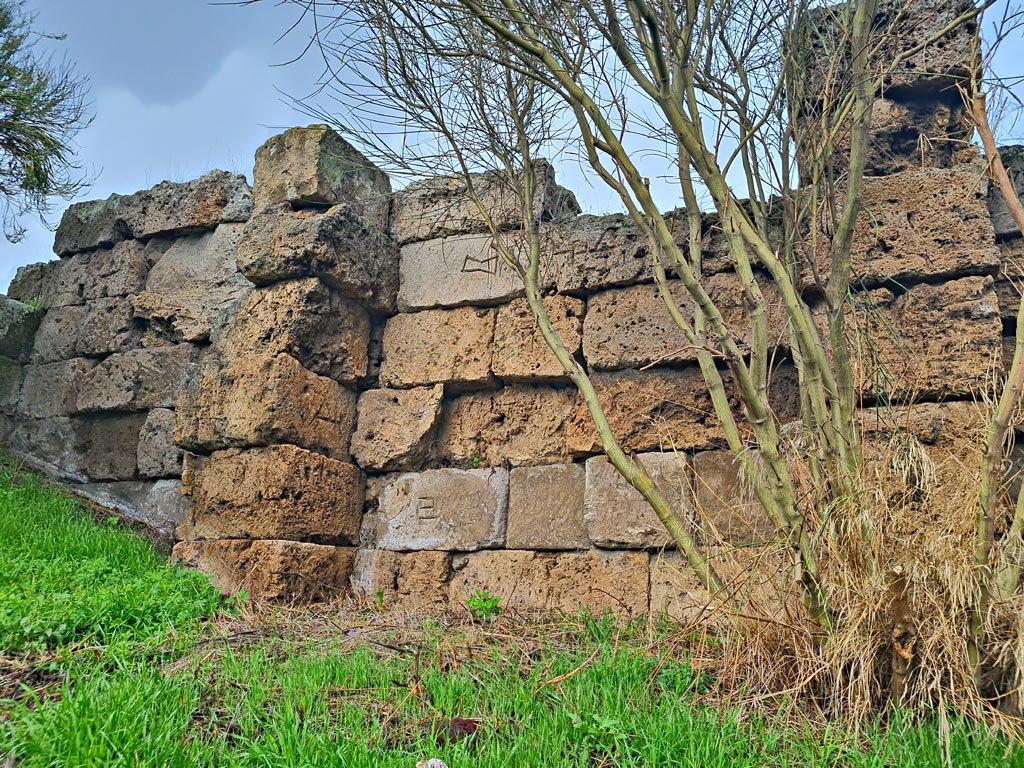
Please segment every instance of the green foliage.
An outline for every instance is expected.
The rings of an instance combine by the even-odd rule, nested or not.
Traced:
[[[474,618],[479,621],[491,621],[501,615],[502,611],[501,602],[501,598],[491,594],[487,591],[482,591],[478,590],[467,599],[466,605]]]
[[[73,156],[72,139],[91,122],[85,101],[86,81],[78,76],[69,64],[38,55],[31,50],[41,34],[31,28],[36,16],[24,12],[24,0],[0,0],[0,203],[3,209],[3,232],[12,243],[23,237],[24,229],[18,222],[23,214],[36,213],[42,218],[50,211],[50,197],[73,198],[87,184]]]
[[[151,544],[117,525],[101,524],[88,517],[73,500],[31,476],[17,475],[9,464],[0,468],[0,651],[52,648],[85,641],[102,644],[163,636],[169,626],[185,627],[196,618],[214,613],[219,604],[219,594],[202,575],[165,563]]]

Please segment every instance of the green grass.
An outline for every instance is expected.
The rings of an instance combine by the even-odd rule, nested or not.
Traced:
[[[710,707],[716,680],[690,667],[683,649],[664,631],[584,617],[525,627],[498,616],[493,623],[446,628],[436,624],[398,627],[351,611],[267,612],[254,622],[224,616],[217,622],[198,622],[215,609],[217,596],[200,577],[166,566],[148,544],[119,527],[95,522],[46,485],[26,477],[15,483],[9,472],[0,479],[0,585],[3,592],[0,668],[8,698],[0,703],[0,757],[13,752],[17,766],[348,767],[412,768],[418,760],[438,756],[453,768],[570,768],[682,766],[749,768],[765,766],[942,766],[944,746],[936,728],[899,717],[875,732],[854,737],[839,724],[824,731],[779,724],[748,710]],[[1007,753],[1005,742],[968,724],[954,725],[949,745],[952,766],[1024,766],[1021,752]],[[479,721],[478,732],[467,738],[449,738],[452,717]]]

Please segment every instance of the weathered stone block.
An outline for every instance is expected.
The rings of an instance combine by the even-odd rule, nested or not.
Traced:
[[[416,470],[428,459],[440,419],[444,395],[444,385],[438,384],[433,387],[404,390],[377,389],[364,392],[359,397],[357,426],[351,442],[351,453],[358,464],[366,470],[377,471]]]
[[[588,536],[595,545],[608,548],[660,548],[674,546],[672,539],[652,508],[637,490],[603,456],[590,458],[586,463],[584,520]],[[670,453],[640,453],[635,456],[645,468],[686,527],[693,529],[693,506],[687,472],[687,461],[685,455]]]
[[[379,498],[376,548],[396,551],[429,550],[468,551],[503,545],[505,537],[508,505],[508,472],[503,469],[483,469],[467,470],[442,469],[404,474],[383,489]]]
[[[46,300],[46,294],[56,277],[57,269],[62,262],[56,259],[51,261],[30,264],[19,267],[7,291],[7,297],[24,303],[28,303],[47,308],[51,306]]]
[[[140,432],[137,453],[137,460],[139,475],[145,478],[179,477],[182,472],[182,452],[174,444],[175,411],[165,408],[156,408],[150,411]]]
[[[651,553],[650,609],[651,615],[665,615],[688,626],[707,625],[726,629],[734,619],[733,611],[738,607],[744,617],[761,618],[771,621],[785,620],[786,611],[785,604],[788,600],[799,600],[798,588],[790,556],[784,548],[772,547],[718,548],[706,552],[709,563],[718,575],[731,598],[737,602],[732,608],[722,606],[717,596],[713,596],[704,589],[682,554],[677,552]]]
[[[79,482],[135,479],[137,466],[136,449],[139,433],[145,418],[144,414],[103,414],[73,417],[18,418],[10,438],[12,451],[57,478]]]
[[[642,285],[599,293],[589,298],[583,332],[584,356],[592,370],[613,370],[640,367],[650,364],[677,364],[696,360],[696,352],[670,314],[655,285]],[[704,287],[722,314],[742,351],[748,351],[751,334],[750,304],[739,280],[733,272],[709,275],[704,281]],[[771,346],[788,347],[788,319],[778,291],[765,280],[760,286],[764,300],[768,323],[768,338]],[[691,324],[696,313],[696,306],[681,281],[671,281],[670,291],[683,315]]]
[[[519,611],[565,611],[573,614],[585,610],[635,616],[648,612],[649,570],[648,554],[640,552],[604,552],[593,550],[583,553],[548,554],[517,550],[497,550],[457,556],[453,559],[453,574],[450,585],[450,600],[453,605],[463,605],[476,591],[486,591],[502,599],[502,606]]]
[[[387,235],[367,224],[349,206],[336,206],[323,213],[310,210],[292,211],[285,203],[257,214],[247,224],[237,251],[238,267],[244,276],[259,286],[291,279],[318,277],[346,296],[361,302],[374,311],[391,312],[398,289],[399,249]]]
[[[466,307],[452,310],[433,310],[393,316],[385,328],[383,343],[384,355],[379,379],[384,386],[401,388],[419,386],[442,382],[454,387],[486,384],[490,379],[490,375],[495,319],[494,311]]]
[[[86,498],[102,507],[119,513],[130,520],[142,523],[158,534],[162,539],[173,541],[175,528],[184,521],[188,507],[188,499],[181,495],[181,481],[167,479],[154,482],[140,481],[130,481],[80,484],[69,487],[72,492]]]
[[[149,190],[141,191],[129,196],[113,195],[106,200],[73,204],[65,213],[56,232],[54,251],[62,257],[101,247],[109,247],[128,239],[147,239],[157,235],[182,234],[215,228],[220,222],[245,222],[253,209],[251,194],[244,177],[221,171],[212,171],[199,179],[185,183],[163,182]]]
[[[94,361],[79,358],[70,360],[44,364],[33,364],[25,367],[21,401],[18,410],[18,415],[23,418],[41,418],[70,415],[78,411],[77,400],[79,388],[96,365]]]
[[[589,548],[590,542],[584,523],[584,467],[577,464],[558,464],[534,467],[518,467],[510,471],[508,524],[506,546],[511,549],[567,550]]]
[[[448,604],[448,581],[451,555],[446,552],[427,551],[402,553],[387,550],[365,549],[357,551],[352,573],[351,582],[353,595],[386,607],[399,607],[405,609],[442,609]]]
[[[0,295],[0,356],[20,360],[26,359],[32,350],[36,334],[43,315],[42,311],[24,303]]]
[[[391,192],[389,177],[327,125],[292,128],[268,140],[256,152],[253,195],[254,207],[257,213],[281,202],[299,205],[343,203],[350,206],[358,215],[381,231],[387,231]]]
[[[223,367],[216,355],[208,355],[189,376],[178,400],[175,443],[186,450],[203,453],[229,448],[257,447],[282,443],[292,444],[342,460],[348,459],[347,449],[355,414],[356,396],[333,381],[309,372],[288,355],[242,358]]]
[[[398,307],[400,311],[409,312],[440,307],[499,304],[524,294],[522,279],[501,259],[489,234],[470,234],[408,244],[401,248],[400,287],[398,294]],[[523,246],[516,234],[512,232],[504,238],[514,253]]]
[[[690,450],[725,446],[724,436],[699,367],[676,370],[627,371],[592,375],[592,380],[613,432],[624,449],[635,451],[657,450],[661,449]],[[587,405],[580,399],[577,403],[566,431],[568,450],[575,455],[600,452],[602,446]]]
[[[1001,325],[998,300],[991,277],[968,277],[938,285],[918,285],[898,297],[885,288],[858,295],[850,324],[851,346],[860,351],[852,361],[857,390],[877,395],[888,394],[897,397],[943,397],[972,394],[987,385],[989,368],[1001,353]]]
[[[288,444],[261,449],[217,452],[201,462],[191,481],[191,505],[188,520],[178,533],[180,539],[250,538],[311,541],[320,543],[357,544],[364,499],[364,477],[356,467]]]
[[[550,381],[567,379],[564,369],[546,343],[526,299],[517,299],[498,309],[495,327],[492,369],[495,375],[506,381]],[[543,300],[552,325],[572,356],[578,355],[582,346],[582,330],[585,307],[583,301],[563,296],[552,296]]]
[[[88,302],[85,306],[86,312],[78,331],[75,343],[75,353],[80,356],[99,356],[127,350],[137,346],[141,337],[141,329],[134,321],[133,312],[131,303],[121,298],[109,298]]]
[[[1020,237],[1021,233],[1010,213],[1003,196],[996,184],[989,184],[988,197],[987,203],[996,236],[1001,238]],[[1000,156],[1013,183],[1018,197],[1024,196],[1024,146],[999,147]]]
[[[691,461],[693,470],[697,525],[703,540],[714,542],[721,541],[738,545],[749,545],[767,542],[776,538],[775,525],[758,501],[738,459],[730,451],[710,451],[696,454]],[[757,461],[756,453],[748,452],[747,460]]]
[[[566,430],[571,425],[576,394],[573,389],[511,385],[498,392],[467,394],[454,398],[448,405],[437,436],[437,456],[442,460],[477,466],[520,466],[565,461],[567,457]]]
[[[85,306],[74,306],[50,309],[43,317],[35,337],[33,360],[38,363],[47,363],[71,359],[76,356],[77,339],[88,312]]]
[[[288,354],[309,371],[349,385],[366,375],[370,320],[365,309],[354,301],[347,299],[316,278],[286,282],[255,290],[240,307],[233,321],[217,342],[217,347],[233,359],[251,355],[267,355]]]
[[[133,411],[174,407],[189,366],[197,358],[197,348],[189,343],[175,346],[133,350],[112,354],[85,374],[78,383],[77,410],[81,412],[112,410]]]
[[[1001,257],[1001,264],[999,273],[995,281],[995,288],[998,299],[1001,319],[1005,322],[1015,323],[1020,304],[1021,294],[1021,289],[1024,285],[1024,239],[1020,238],[1001,242],[999,246]]]
[[[22,386],[25,374],[24,368],[17,362],[5,357],[0,357],[0,414],[10,416],[14,415],[22,394]]]
[[[215,231],[184,237],[175,241],[148,273],[143,290],[132,299],[135,317],[149,321],[148,339],[174,343],[208,340],[215,316],[250,291],[251,285],[237,270],[236,251],[244,226],[240,224],[221,224]]]
[[[207,541],[182,541],[175,546],[173,554],[176,559],[209,575],[214,584],[230,595],[244,589],[253,600],[301,602],[320,601],[346,593],[356,549],[287,541],[211,540]]]
[[[396,239],[403,244],[447,236],[488,231],[488,224],[471,196],[468,184],[461,177],[443,177],[411,184],[396,195],[394,231]],[[523,225],[522,205],[509,178],[504,172],[472,174],[473,192],[499,230],[521,229]],[[536,220],[556,220],[573,217],[581,211],[573,193],[556,185],[554,168],[546,160],[535,162],[536,184],[533,215]]]

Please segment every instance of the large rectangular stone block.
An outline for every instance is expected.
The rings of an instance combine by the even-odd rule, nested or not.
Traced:
[[[606,291],[593,296],[588,300],[583,342],[584,356],[592,370],[611,370],[642,367],[651,363],[669,365],[696,360],[696,350],[673,319],[656,286],[646,285]],[[704,288],[715,303],[742,351],[748,351],[751,338],[751,321],[750,302],[742,285],[734,272],[709,275],[704,280]],[[767,317],[769,346],[788,347],[788,318],[778,292],[771,283],[764,281],[760,285]],[[696,312],[696,304],[681,281],[671,281],[670,291],[684,318],[692,325]]]
[[[141,477],[152,478],[180,477],[182,472],[183,452],[174,445],[175,411],[164,408],[156,408],[148,412],[146,420],[140,432],[137,453],[138,470]]]
[[[1000,359],[1002,325],[997,294],[991,277],[968,277],[937,285],[919,284],[900,296],[885,288],[859,294],[854,298],[854,310],[848,326],[856,388],[870,395],[921,398],[968,396],[988,386],[990,366]]]
[[[10,438],[12,452],[30,460],[49,474],[59,478],[79,482],[133,480],[137,474],[137,459],[136,450],[140,431],[145,420],[145,414],[93,414],[73,417],[62,416],[37,419],[20,418],[16,423]]]
[[[490,382],[495,318],[494,311],[467,307],[450,310],[431,310],[407,314],[399,314],[389,319],[384,334],[383,345],[384,357],[381,365],[380,380],[384,386],[402,388],[426,385],[442,382],[455,387],[480,386]]]
[[[497,392],[467,394],[454,398],[447,406],[437,435],[437,456],[440,460],[479,466],[517,466],[564,462],[567,457],[566,430],[571,427],[576,393],[572,388],[534,387],[523,385],[510,385]]]
[[[0,295],[0,356],[18,360],[25,360],[32,350],[36,333],[40,325],[43,313],[37,308]]]
[[[0,356],[0,414],[11,416],[15,413],[22,394],[22,386],[26,370],[17,362],[8,358]]]
[[[444,385],[438,384],[431,388],[424,387],[405,390],[373,389],[361,394],[358,403],[358,417],[356,429],[351,442],[351,453],[360,467],[372,471],[402,471],[417,470],[428,459],[440,420],[444,395]]]
[[[491,236],[484,234],[470,234],[437,239],[405,245],[401,250],[400,285],[398,296],[398,309],[405,313],[431,308],[499,304],[524,294],[522,279],[502,260]],[[524,248],[520,238],[515,232],[502,236],[514,253],[518,253]]]
[[[726,441],[699,368],[694,367],[678,370],[628,371],[592,374],[592,380],[613,432],[623,448],[634,451],[670,449],[687,450],[723,447]],[[602,451],[600,440],[591,415],[583,399],[578,399],[566,432],[568,449],[574,456]]]
[[[41,418],[70,415],[78,411],[77,400],[79,390],[88,375],[95,368],[95,361],[81,358],[44,364],[31,364],[25,367],[21,401],[18,410],[19,418]]]
[[[219,313],[244,296],[252,286],[238,270],[236,260],[237,247],[243,230],[243,224],[220,224],[215,231],[192,235],[175,240],[148,273],[144,286],[132,300],[135,317],[148,321],[147,343],[162,343],[198,342],[208,339],[215,319]]]
[[[1003,238],[1020,238],[1022,233],[1010,213],[1003,196],[996,184],[989,184],[987,202],[996,236]],[[1018,197],[1024,196],[1024,146],[1000,147],[1000,156],[1013,183]]]
[[[468,551],[503,545],[505,539],[508,505],[508,471],[503,469],[481,469],[469,470],[442,469],[402,475],[383,489],[379,497],[375,547],[397,551],[428,550]]]
[[[216,342],[217,348],[232,358],[254,355],[288,354],[308,370],[344,384],[352,385],[367,373],[370,320],[366,310],[358,303],[345,297],[319,280],[313,278],[283,282],[254,290],[239,308],[231,324]]]
[[[362,548],[356,555],[351,578],[353,596],[379,607],[421,610],[442,609],[448,605],[448,584],[451,556],[448,552],[426,551],[403,553],[386,550]]]
[[[77,331],[75,343],[75,352],[77,356],[101,356],[123,351],[137,347],[141,338],[141,328],[134,320],[133,310],[131,302],[119,297],[102,299],[87,302],[85,306],[86,312]]]
[[[98,411],[136,411],[174,407],[183,384],[188,367],[197,357],[198,349],[190,344],[134,350],[112,354],[85,374],[77,384],[77,410],[81,412]]]
[[[517,299],[498,309],[495,328],[492,369],[495,375],[507,382],[529,381],[534,382],[568,380],[565,371],[547,344],[526,299]],[[544,299],[544,305],[552,326],[571,355],[577,356],[581,351],[583,320],[585,305],[581,300],[563,296],[552,296]]]
[[[696,520],[703,541],[710,542],[723,542],[743,546],[768,542],[776,538],[775,525],[759,502],[740,459],[728,451],[709,451],[696,454],[691,461],[693,472],[694,494],[696,505]],[[756,463],[746,472],[757,471],[757,452],[746,451],[745,460]]]
[[[672,547],[674,543],[664,526],[647,501],[605,457],[591,457],[586,463],[584,521],[589,539],[597,546],[609,548],[626,548],[631,549]],[[693,530],[694,514],[687,469],[688,464],[686,456],[681,454],[655,452],[635,454],[637,458],[647,471],[686,528]]]
[[[175,440],[179,446],[194,452],[206,453],[227,448],[259,447],[281,443],[291,444],[347,461],[349,440],[355,416],[356,395],[333,381],[308,371],[288,355],[240,358],[224,366],[216,354],[208,354],[189,376],[178,400]]]
[[[557,464],[533,467],[518,467],[510,471],[508,524],[506,546],[511,549],[567,550],[589,548],[590,542],[584,522],[584,467],[577,464]]]
[[[324,212],[312,210],[292,211],[286,203],[255,214],[245,227],[237,252],[238,267],[244,276],[258,285],[265,285],[285,280],[318,277],[344,295],[362,303],[374,311],[387,312],[392,310],[398,288],[399,251],[397,245],[385,234],[365,222],[349,207],[340,204]]]
[[[1004,322],[1015,323],[1021,300],[1021,289],[1024,285],[1024,239],[1018,238],[1013,240],[1002,241],[999,245],[1001,260],[1000,269],[995,281],[995,288],[999,304],[1000,316]]]
[[[479,201],[498,230],[520,229],[523,225],[524,217],[521,201],[508,177],[503,172],[472,174],[472,196],[468,185],[462,177],[441,177],[411,184],[396,195],[394,230],[395,236],[402,244],[453,235],[488,231],[488,224],[473,198]],[[573,217],[581,211],[574,195],[556,184],[554,168],[546,160],[535,162],[536,185],[532,217],[538,221]]]
[[[515,550],[498,550],[459,555],[452,559],[453,574],[450,585],[450,600],[452,605],[463,605],[476,591],[486,591],[501,598],[503,607],[520,611],[563,611],[574,615],[582,610],[633,616],[645,614],[648,610],[649,580],[648,554],[640,552],[606,552],[591,550],[587,552],[554,554]]]
[[[168,479],[154,481],[129,481],[79,484],[70,486],[69,490],[108,510],[114,511],[133,521],[144,524],[165,543],[173,543],[175,528],[183,522],[188,508],[188,499],[181,494],[181,481]]]
[[[289,445],[280,445],[261,449],[217,452],[200,462],[191,480],[190,490],[192,501],[187,523],[177,533],[181,539],[211,539],[234,538],[275,539],[340,544],[357,544],[364,499],[364,476],[355,466]]]
[[[346,203],[361,217],[381,231],[387,231],[391,192],[389,177],[327,125],[312,125],[292,128],[270,139],[257,150],[254,177],[253,197],[255,211],[261,211],[273,205],[284,202],[301,206]]]
[[[346,594],[356,549],[290,541],[262,540],[233,540],[180,541],[173,549],[174,558],[209,575],[214,584],[230,595],[244,589],[253,600],[299,602],[320,601]]]

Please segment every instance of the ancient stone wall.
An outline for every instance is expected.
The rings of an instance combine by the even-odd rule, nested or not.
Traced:
[[[340,594],[407,607],[460,605],[477,590],[487,590],[515,608],[691,614],[708,600],[688,574],[656,516],[602,456],[590,415],[535,327],[518,279],[497,257],[484,222],[459,182],[440,178],[392,194],[389,179],[329,129],[314,126],[287,131],[258,149],[252,194],[241,178],[217,172],[197,181],[71,207],[58,230],[55,248],[61,260],[22,269],[0,309],[0,433],[11,450],[90,497],[177,536],[176,556],[214,575],[224,587],[271,599],[317,598]],[[876,105],[871,161],[854,248],[854,329],[857,383],[869,399],[908,398],[922,403],[906,424],[927,445],[940,446],[999,364],[1013,328],[1024,243],[995,194],[988,194],[976,151],[957,149],[966,134],[958,110],[936,80],[963,67],[952,43],[901,76]],[[543,163],[537,209],[545,244],[542,278],[548,312],[571,352],[588,368],[618,440],[641,459],[698,538],[722,553],[740,548],[768,563],[776,534],[748,492],[728,451],[694,356],[657,294],[647,245],[626,216],[581,216],[575,199]],[[747,310],[723,235],[711,215],[703,217],[705,284],[741,337]],[[782,423],[798,417],[796,373],[788,355],[785,316],[766,279],[764,287],[776,349],[770,399]],[[477,177],[476,192],[514,243],[518,214],[499,177]],[[667,216],[681,243],[688,237],[685,216]],[[672,284],[683,313],[694,312],[685,288]],[[1009,153],[1011,165],[1024,170],[1024,153]]]

